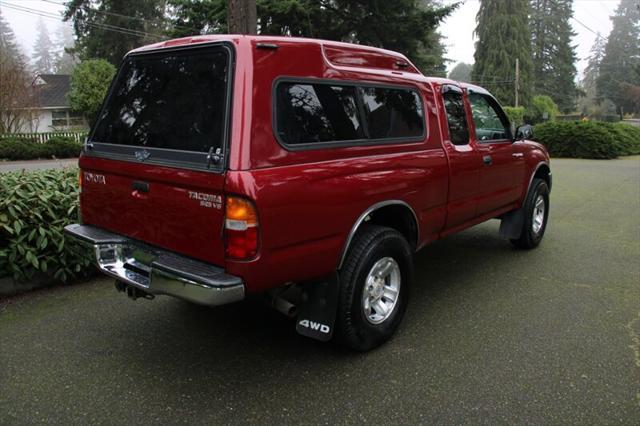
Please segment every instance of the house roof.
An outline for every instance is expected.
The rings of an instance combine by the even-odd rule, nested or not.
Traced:
[[[34,81],[33,86],[34,106],[43,108],[52,107],[70,107],[70,105],[66,95],[70,90],[70,75],[54,74],[40,74]]]

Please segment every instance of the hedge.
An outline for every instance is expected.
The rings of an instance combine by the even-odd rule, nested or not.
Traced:
[[[90,260],[67,248],[63,234],[63,228],[68,224],[77,221],[78,203],[77,168],[30,172],[15,172],[0,174],[0,276],[11,275],[17,281],[23,281],[30,278],[36,273],[46,274],[61,282],[68,282],[80,276],[87,276],[92,270]]]
[[[503,108],[508,117],[510,122],[516,127],[521,125],[524,123],[525,107],[519,106],[521,107],[512,107],[506,106]]]
[[[609,122],[605,123],[600,123],[604,126],[611,132],[620,150],[620,155],[636,155],[640,154],[640,127],[633,126],[629,124],[619,122],[617,123],[612,123]]]
[[[548,121],[555,121],[556,116],[559,115],[559,109],[551,97],[544,95],[538,95],[533,97],[531,104],[526,110],[524,116],[524,122],[531,124],[536,124]]]
[[[594,121],[579,121],[575,122],[558,121],[539,124],[534,127],[534,139],[545,145],[551,156],[558,157],[604,159],[610,159],[620,156],[640,154],[640,129],[624,123],[618,123],[614,124]]]
[[[16,161],[17,160],[24,160],[54,158],[67,158],[78,157],[82,148],[82,144],[77,142],[73,138],[65,137],[53,137],[46,142],[41,143],[31,139],[9,137],[0,139],[0,159]]]

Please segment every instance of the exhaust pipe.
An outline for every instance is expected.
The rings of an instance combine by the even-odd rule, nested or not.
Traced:
[[[294,318],[297,314],[297,307],[293,304],[286,300],[281,297],[276,296],[272,300],[272,304],[271,302],[272,307],[289,318]]]
[[[121,281],[115,280],[115,287],[118,292],[124,292],[130,299],[135,300],[139,298],[142,298],[150,300],[154,298],[155,296],[151,294],[137,288],[133,286],[127,284]]]

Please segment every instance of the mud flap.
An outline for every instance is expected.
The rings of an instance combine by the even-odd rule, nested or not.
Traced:
[[[502,238],[509,239],[517,239],[521,237],[524,220],[524,212],[523,207],[504,214],[501,218],[501,222],[500,226],[499,233]]]
[[[337,272],[323,281],[316,281],[305,284],[302,289],[302,301],[298,307],[298,315],[296,321],[296,331],[300,334],[321,341],[329,341],[333,336],[337,310],[339,281]]]

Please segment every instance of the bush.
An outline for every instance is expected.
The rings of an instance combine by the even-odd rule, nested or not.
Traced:
[[[619,122],[617,123],[601,123],[613,134],[620,151],[619,155],[636,155],[640,154],[640,128],[624,123]]]
[[[525,111],[525,122],[532,124],[536,124],[548,121],[554,121],[560,112],[557,106],[550,96],[542,96],[534,96],[530,107]]]
[[[78,157],[82,149],[82,144],[77,142],[73,138],[56,136],[57,137],[53,137],[43,144],[43,150],[47,157],[68,158]]]
[[[34,140],[18,138],[4,138],[0,140],[0,159],[13,160],[22,160],[38,158],[42,151],[38,143]]]
[[[534,138],[546,146],[551,156],[558,157],[604,159],[609,159],[624,155],[631,155],[640,153],[640,129],[635,129],[628,125],[620,124],[613,124],[593,121],[575,122],[558,121],[536,125],[534,129]]]
[[[93,59],[91,60],[85,60],[76,66],[71,77],[71,89],[68,95],[69,100],[73,110],[82,112],[91,124],[97,115],[110,86],[111,81],[116,73],[116,69],[112,64],[105,60],[101,59]]]
[[[78,157],[82,149],[82,144],[75,141],[73,138],[56,136],[44,143],[40,143],[32,139],[20,138],[4,138],[0,139],[0,159],[15,161],[20,160],[24,160],[52,158],[67,158]]]
[[[77,169],[52,170],[33,172],[16,172],[0,174],[0,276],[12,275],[17,282],[30,278],[37,272],[48,274],[58,281],[67,282],[77,277],[86,275],[91,271],[90,260],[67,249],[63,232],[64,226],[77,221],[78,202]]]
[[[512,124],[516,127],[520,126],[524,123],[525,107],[510,107],[508,106],[503,108],[509,119]]]

